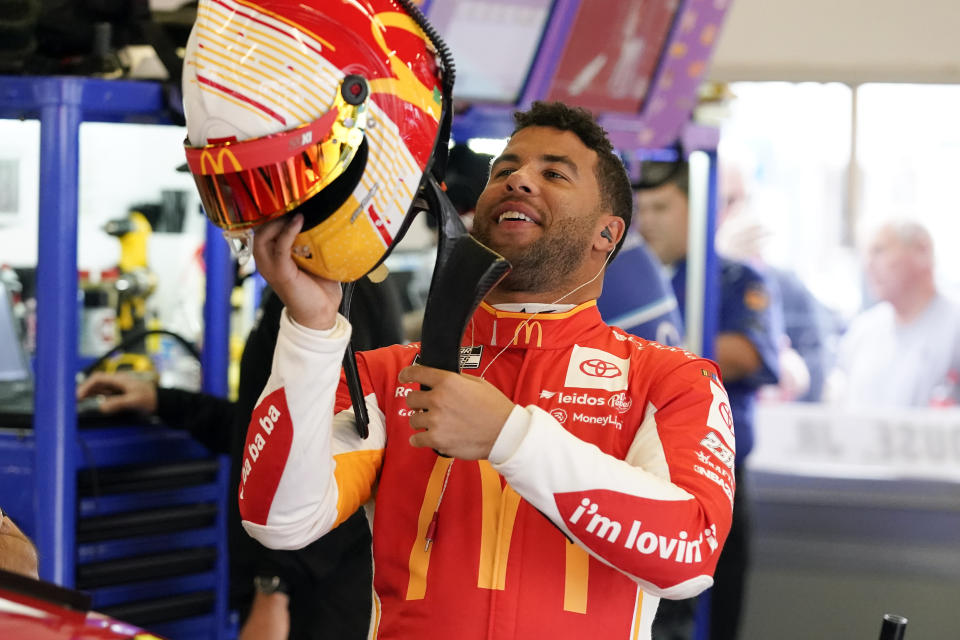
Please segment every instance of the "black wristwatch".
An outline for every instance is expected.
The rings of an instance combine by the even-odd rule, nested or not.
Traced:
[[[268,595],[279,593],[289,595],[289,588],[286,582],[278,576],[261,576],[257,575],[253,580],[256,591],[263,594]]]

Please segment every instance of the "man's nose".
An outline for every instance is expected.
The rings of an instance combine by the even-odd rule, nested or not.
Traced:
[[[530,175],[529,171],[525,168],[520,168],[510,173],[505,183],[507,191],[519,191],[526,194],[534,194],[536,190],[536,184]]]

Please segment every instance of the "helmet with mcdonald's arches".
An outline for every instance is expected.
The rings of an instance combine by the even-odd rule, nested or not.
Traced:
[[[449,126],[449,103],[454,71],[448,50],[410,0],[329,0],[308,3],[296,0],[200,0],[185,56],[183,87],[187,131],[186,154],[207,215],[230,239],[249,245],[254,227],[292,211],[304,213],[305,223],[295,242],[292,256],[303,269],[329,279],[352,282],[380,263],[410,223],[412,202],[436,155],[445,157]]]

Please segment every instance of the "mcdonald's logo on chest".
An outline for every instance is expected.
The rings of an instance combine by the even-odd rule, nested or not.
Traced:
[[[519,346],[528,346],[532,344],[537,347],[542,347],[543,331],[543,327],[540,321],[535,321],[522,324],[516,329],[513,340],[513,344]],[[535,336],[535,342],[532,341]]]

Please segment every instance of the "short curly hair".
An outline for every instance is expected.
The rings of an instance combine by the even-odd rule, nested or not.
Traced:
[[[549,127],[574,133],[586,147],[596,152],[598,159],[595,174],[600,188],[601,206],[609,208],[615,216],[622,218],[625,224],[625,231],[630,227],[633,207],[632,192],[628,175],[621,158],[615,151],[604,130],[588,110],[578,107],[571,107],[560,102],[535,101],[529,110],[515,112],[514,119],[516,124],[513,134],[525,128],[533,126]],[[626,236],[625,232],[614,249],[611,260],[616,256]]]

